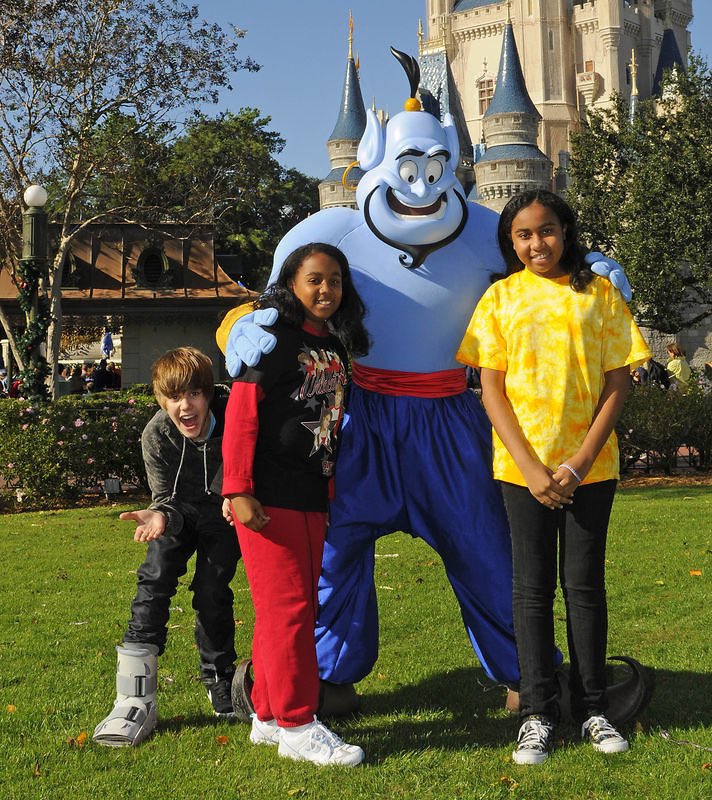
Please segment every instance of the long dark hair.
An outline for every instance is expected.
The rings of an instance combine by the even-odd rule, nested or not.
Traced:
[[[292,284],[298,270],[307,257],[320,253],[332,258],[340,265],[342,286],[342,299],[339,307],[329,320],[328,324],[333,333],[338,337],[351,355],[364,356],[368,353],[370,344],[368,335],[363,322],[366,311],[365,307],[353,284],[348,260],[340,249],[330,244],[318,242],[314,242],[299,247],[290,253],[284,261],[277,279],[260,296],[254,303],[255,309],[268,308],[277,308],[281,320],[296,327],[301,327],[305,319],[304,307],[292,291]]]
[[[534,189],[515,195],[506,205],[500,215],[497,234],[499,247],[507,267],[506,275],[510,275],[524,268],[515,251],[512,240],[511,231],[514,219],[521,210],[536,202],[552,211],[558,218],[564,230],[564,248],[559,265],[570,277],[570,284],[573,290],[579,292],[583,291],[592,280],[594,276],[584,260],[585,251],[578,243],[576,218],[572,209],[560,196],[543,189]]]

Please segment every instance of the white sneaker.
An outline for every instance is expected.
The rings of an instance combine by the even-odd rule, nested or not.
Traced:
[[[595,750],[607,754],[611,754],[624,752],[629,749],[629,744],[626,740],[607,719],[604,715],[596,715],[591,717],[583,723],[581,731],[582,738],[591,742]]]
[[[321,765],[337,765],[353,767],[361,763],[364,759],[364,752],[360,747],[344,743],[341,739],[318,720],[316,715],[312,723],[294,728],[282,728],[279,740],[278,755],[296,760],[306,760]]]
[[[540,715],[531,715],[526,717],[519,731],[517,745],[512,754],[512,759],[516,764],[525,765],[534,765],[542,763],[546,760],[553,745],[554,727],[552,723],[547,717]]]
[[[252,724],[249,739],[254,744],[278,745],[280,738],[280,729],[275,720],[263,721],[259,720],[256,714],[251,714]]]

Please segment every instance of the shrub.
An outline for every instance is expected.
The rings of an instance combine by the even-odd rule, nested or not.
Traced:
[[[127,484],[146,485],[140,445],[141,430],[157,409],[154,398],[125,391],[85,396],[67,396],[49,404],[33,405],[26,400],[4,400],[0,402],[0,477],[5,485],[4,491],[6,504],[10,494],[26,507],[39,507],[75,499],[86,489],[102,485],[104,478],[114,477]]]
[[[699,454],[699,467],[706,468],[712,467],[712,393],[705,391],[703,385],[695,376],[686,393],[672,389],[664,389],[654,384],[635,387],[629,393],[616,429],[619,442],[622,471],[632,467],[641,457],[645,457],[648,467],[669,474],[676,468],[678,449],[684,445],[695,447]]]

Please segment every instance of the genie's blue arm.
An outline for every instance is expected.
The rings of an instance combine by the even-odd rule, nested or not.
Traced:
[[[592,272],[602,277],[608,278],[613,285],[618,288],[625,301],[629,303],[632,298],[632,289],[622,266],[616,261],[597,252],[590,252],[585,257],[585,261],[590,267]]]

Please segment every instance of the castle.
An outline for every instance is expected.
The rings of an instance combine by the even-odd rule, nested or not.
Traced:
[[[541,187],[563,193],[566,189],[570,134],[578,127],[587,110],[610,107],[613,92],[629,98],[632,112],[639,100],[659,95],[663,72],[676,66],[685,70],[690,43],[689,25],[693,17],[691,0],[425,0],[427,32],[420,23],[418,33],[421,80],[419,94],[423,108],[441,119],[450,112],[457,126],[461,150],[458,175],[470,198],[500,212],[510,197],[526,189]],[[354,23],[350,24],[346,78],[337,122],[327,144],[333,169],[320,185],[321,208],[338,205],[355,206],[355,187],[362,173],[355,164],[358,143],[365,127],[366,118],[352,45]],[[681,332],[677,338],[698,367],[710,358],[712,337],[707,325]],[[645,333],[658,356],[663,358],[667,336],[649,330]]]
[[[692,0],[442,0],[425,0],[427,32],[419,26],[420,98],[424,108],[442,119],[448,111],[456,120],[461,146],[459,177],[471,198],[499,211],[511,195],[532,186],[565,189],[570,134],[579,124],[587,109],[609,106],[613,92],[644,99],[658,92],[663,71],[677,64],[685,68],[690,42],[688,27],[692,18]],[[338,119],[327,144],[332,170],[320,185],[320,206],[354,205],[354,187],[361,175],[357,167],[350,170],[344,187],[341,177],[356,158],[357,145],[365,126],[365,113],[352,46],[353,26],[351,22],[346,74]]]

